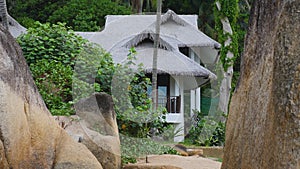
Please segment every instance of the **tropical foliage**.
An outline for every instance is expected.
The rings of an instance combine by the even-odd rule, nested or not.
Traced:
[[[33,22],[31,21],[40,21],[41,23],[52,22],[50,23],[64,22],[67,26],[71,26],[73,30],[80,31],[99,31],[100,27],[104,26],[105,20],[105,15],[122,14],[130,14],[130,10],[128,7],[122,6],[117,3],[110,0],[74,0],[66,1],[52,0],[48,1],[40,0],[15,0],[8,3],[8,9],[10,14],[26,27],[31,27]]]
[[[207,115],[199,111],[194,111],[195,115],[194,124],[185,139],[185,143],[188,144],[196,145],[201,146],[223,146],[225,141],[225,123],[223,122],[225,117],[224,116],[223,121],[221,117],[221,112],[216,112],[213,116],[209,115]]]
[[[50,61],[60,62],[68,66],[74,66],[75,62],[75,59],[79,54],[83,48],[87,41],[80,36],[75,34],[71,28],[66,26],[64,23],[52,24],[48,23],[42,24],[39,22],[35,22],[34,26],[28,29],[26,34],[21,35],[17,40],[21,47],[24,55],[29,65],[38,61],[42,59],[46,59]]]
[[[99,31],[100,27],[104,26],[105,22],[105,16],[107,15],[126,14],[130,14],[130,9],[123,6],[121,6],[116,3],[112,2],[109,0],[71,0],[66,3],[63,7],[59,8],[55,11],[49,17],[47,21],[54,23],[59,22],[65,22],[68,26],[72,26],[73,29],[77,31]]]
[[[72,30],[61,23],[55,24],[43,24],[36,22],[33,27],[28,29],[27,34],[20,35],[17,40],[21,47],[24,55],[31,70],[36,84],[47,106],[52,114],[57,115],[68,115],[73,114],[72,103],[72,70],[75,64],[75,59],[80,53],[87,41],[81,37],[74,34]]]

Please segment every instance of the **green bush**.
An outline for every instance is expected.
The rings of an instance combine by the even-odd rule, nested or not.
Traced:
[[[54,24],[42,24],[36,21],[33,27],[29,28],[26,34],[19,36],[17,40],[21,47],[24,55],[29,66],[36,84],[48,108],[53,115],[69,115],[74,113],[72,106],[72,82],[73,68],[75,63],[75,59],[87,43],[81,36],[75,35],[73,31],[62,23]]]
[[[34,27],[36,21],[31,18],[25,16],[23,17],[16,18],[19,22],[20,24],[26,28]]]
[[[17,40],[21,47],[28,64],[35,63],[41,59],[45,59],[49,61],[54,61],[63,63],[65,65],[74,66],[76,57],[80,53],[87,41],[80,36],[75,34],[72,30],[63,23],[53,24],[48,23],[44,24],[37,22],[36,21],[34,26],[28,29],[26,34],[23,34],[17,38]]]
[[[105,16],[108,15],[126,14],[130,14],[130,9],[124,6],[119,5],[118,3],[107,0],[69,0],[63,7],[59,8],[55,11],[53,13],[47,20],[52,23],[61,22],[66,22],[68,26],[72,26],[76,31],[99,31],[100,26],[104,26],[105,22]]]
[[[129,14],[131,13],[130,8],[122,4],[108,0],[50,0],[46,1],[38,0],[14,0],[12,1],[7,1],[8,9],[10,14],[20,23],[24,26],[28,28],[28,26],[31,27],[32,20],[41,22],[42,23],[50,22],[54,24],[58,22],[63,22],[67,23],[67,26],[71,26],[74,30],[79,31],[99,31],[100,27],[103,27],[105,22],[105,15]]]
[[[24,23],[25,22],[23,19],[28,20],[24,18],[26,17],[36,21],[40,21],[41,23],[45,23],[50,15],[55,11],[66,4],[67,1],[63,0],[46,0],[48,1],[42,0],[7,0],[8,12],[13,16],[11,17],[17,18],[18,22]]]
[[[30,65],[30,69],[32,73],[33,77],[41,95],[45,102],[50,112],[54,115],[70,115],[74,113],[74,111],[72,108],[72,95],[71,91],[72,77],[72,67],[64,65],[60,62],[50,61],[43,59],[35,62]]]
[[[220,119],[221,115],[220,111],[212,116],[210,115],[205,115],[204,113],[197,111],[195,111],[196,115],[196,119],[195,120],[196,124],[192,127],[185,139],[185,143],[189,145],[206,146],[223,146],[225,141],[225,123]],[[216,118],[216,114],[217,116],[219,112],[220,117]]]

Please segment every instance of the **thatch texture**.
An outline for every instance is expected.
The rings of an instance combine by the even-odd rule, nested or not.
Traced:
[[[178,16],[174,11],[170,10],[169,10],[162,16],[161,20],[161,24],[163,24],[167,22],[169,20],[171,20],[175,22],[179,25],[184,26],[188,25],[188,23],[183,19]]]
[[[221,45],[197,29],[197,15],[178,15],[170,10],[161,17],[161,32],[159,41],[158,64],[158,73],[167,73],[175,76],[200,77],[206,80],[217,77],[211,72],[186,56],[179,51],[179,47],[202,48],[206,48],[207,51],[213,51],[214,58],[211,60],[216,60],[216,56],[215,47]],[[91,41],[101,45],[105,49],[109,51],[112,55],[115,63],[121,63],[126,61],[128,52],[131,47],[136,48],[137,54],[136,59],[137,57],[136,63],[138,64],[142,63],[145,67],[145,71],[151,73],[152,68],[153,43],[155,36],[155,27],[156,19],[155,15],[119,15],[117,16],[107,16],[105,28],[102,32],[86,33],[78,33],[81,35]]]
[[[158,73],[167,73],[171,75],[180,76],[191,76],[196,77],[215,78],[216,76],[207,69],[203,67],[186,56],[179,52],[170,51],[162,49],[159,49],[158,52],[158,66],[157,64]],[[148,48],[143,47],[139,47],[135,49],[139,52],[137,52],[136,59],[134,62],[137,64],[135,65],[142,64],[144,68],[147,73],[151,73],[152,71],[152,60],[153,58],[148,56],[154,55],[153,54],[153,47],[149,46]],[[112,53],[117,57],[121,57],[124,59],[120,62],[126,62],[126,57],[123,57],[124,53]]]
[[[147,30],[137,35],[134,35],[132,38],[130,37],[131,40],[130,40],[123,45],[122,47],[130,48],[132,47],[136,47],[140,44],[144,42],[143,41],[147,39],[153,42],[154,42],[155,37],[155,33],[151,31]],[[167,38],[168,37],[163,36],[161,37],[160,37],[158,41],[159,47],[160,48],[170,51],[176,50],[175,49],[176,47],[171,45],[173,44],[168,42],[172,40],[169,39],[167,40],[163,40]]]

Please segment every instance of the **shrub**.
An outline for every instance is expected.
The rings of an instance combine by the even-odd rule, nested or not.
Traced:
[[[220,118],[220,117],[216,118],[216,116],[205,115],[201,112],[197,111],[195,111],[196,118],[195,119],[195,123],[193,127],[191,129],[186,137],[185,142],[187,144],[189,144],[201,146],[222,146],[224,145],[225,137],[225,124]],[[220,114],[220,112],[215,114],[216,115]]]
[[[63,7],[59,8],[55,11],[53,13],[48,19],[48,21],[53,23],[60,22],[66,22],[68,26],[72,26],[76,31],[99,31],[100,26],[104,26],[105,20],[105,16],[108,15],[126,14],[130,14],[130,9],[126,7],[122,6],[115,2],[108,0],[69,0]]]
[[[42,59],[35,62],[30,65],[30,69],[32,73],[33,77],[41,95],[45,102],[50,112],[54,115],[70,115],[74,113],[74,111],[72,108],[72,96],[71,92],[72,76],[72,69],[70,66],[66,66],[59,62],[44,60],[46,59]]]
[[[69,115],[74,113],[72,106],[72,77],[73,73],[72,71],[75,63],[75,59],[87,43],[83,38],[75,34],[70,28],[65,26],[63,23],[53,24],[42,24],[36,21],[33,27],[29,28],[26,34],[19,36],[17,40],[21,47],[24,55],[29,66],[36,84],[48,108],[53,115]]]
[[[61,62],[65,65],[74,66],[76,56],[80,53],[87,41],[80,36],[75,34],[72,30],[63,23],[53,24],[48,23],[44,24],[38,23],[40,22],[35,22],[35,25],[27,30],[27,33],[22,35],[17,38],[17,40],[21,47],[28,64],[35,63],[40,60],[45,59],[49,61]]]
[[[34,27],[36,21],[31,18],[24,16],[25,17],[20,17],[16,18],[19,22],[20,24],[26,28]]]

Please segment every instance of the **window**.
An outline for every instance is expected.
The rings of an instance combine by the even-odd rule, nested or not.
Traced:
[[[190,57],[190,55],[189,48],[187,47],[179,47],[179,50],[180,52],[188,57]]]
[[[168,99],[170,94],[169,84],[169,75],[165,74],[166,75],[158,75],[157,80],[158,97],[157,95],[158,102],[158,106],[165,107],[167,106]],[[147,89],[147,93],[149,97],[152,97],[152,86],[149,86]],[[152,80],[152,75],[150,74],[146,75]]]

